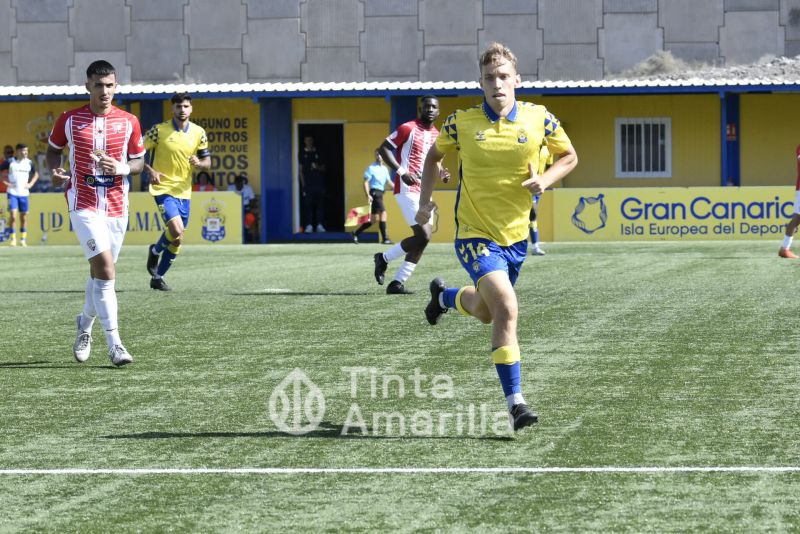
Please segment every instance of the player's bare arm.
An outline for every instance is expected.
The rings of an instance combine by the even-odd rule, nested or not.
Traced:
[[[531,163],[529,163],[529,178],[521,183],[522,186],[526,188],[534,195],[539,195],[546,189],[562,179],[576,167],[578,162],[578,156],[572,146],[568,150],[560,154],[558,160],[552,165],[541,175],[535,172]]]
[[[397,173],[399,177],[405,184],[410,186],[414,185],[419,181],[418,178],[401,169],[401,164],[396,159],[394,155],[394,149],[388,141],[384,141],[378,149],[379,152],[383,160],[393,171]]]
[[[46,155],[46,160],[48,168],[51,169],[51,175],[53,179],[53,185],[57,187],[61,187],[70,180],[70,176],[64,168],[62,168],[62,150],[49,146],[48,147]]]
[[[194,168],[202,170],[209,170],[211,166],[211,160],[209,156],[204,157],[200,158],[195,155],[189,156],[189,162]]]
[[[126,162],[121,162],[117,160],[105,153],[98,155],[98,162],[103,171],[111,175],[121,175],[125,176],[131,174],[140,174],[144,169],[144,159],[140,157],[140,158],[131,159]]]
[[[421,187],[421,191],[418,211],[415,219],[418,224],[422,225],[427,223],[430,219],[432,213],[436,206],[432,200],[432,196],[434,185],[441,176],[441,162],[444,157],[444,153],[439,150],[434,144],[427,153],[423,169]]]
[[[30,190],[40,178],[38,171],[35,171],[34,174],[33,178],[27,183],[26,187]]]

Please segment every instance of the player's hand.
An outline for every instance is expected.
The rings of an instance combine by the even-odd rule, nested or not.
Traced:
[[[62,187],[70,180],[70,176],[65,169],[59,167],[51,170],[51,176],[53,183],[54,187]]]
[[[154,170],[150,172],[150,178],[149,180],[151,184],[155,185],[159,185],[160,183],[160,179],[161,173],[158,172]]]
[[[371,204],[373,201],[373,196],[369,194],[368,193],[367,198],[369,203]]]
[[[534,172],[533,168],[531,163],[529,162],[528,166],[529,170],[529,178],[521,183],[522,186],[526,188],[534,195],[538,195],[542,194],[545,188],[540,175]]]
[[[439,175],[441,180],[445,184],[449,182],[451,177],[450,173],[448,169],[444,167],[441,167],[439,171]]]
[[[402,175],[401,178],[404,183],[409,186],[413,186],[419,183],[419,179],[415,176],[409,173]]]
[[[430,221],[432,213],[436,208],[437,206],[435,202],[431,200],[426,204],[420,206],[416,215],[415,218],[416,223],[422,226],[426,224]]]
[[[200,159],[195,155],[193,155],[188,158],[190,165],[194,167],[198,167],[200,164]]]

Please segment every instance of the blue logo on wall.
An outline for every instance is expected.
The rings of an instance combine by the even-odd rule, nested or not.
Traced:
[[[573,224],[582,231],[587,234],[591,234],[605,227],[608,216],[603,193],[595,197],[581,197],[575,208],[572,218]]]

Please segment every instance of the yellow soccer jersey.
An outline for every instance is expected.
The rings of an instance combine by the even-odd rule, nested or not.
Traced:
[[[155,196],[165,194],[178,198],[187,199],[191,197],[192,179],[192,168],[189,162],[189,157],[196,154],[200,159],[209,155],[207,137],[203,128],[193,123],[189,122],[184,130],[179,130],[177,125],[173,119],[156,125],[149,129],[145,136],[145,147],[149,154],[151,167],[163,174],[159,184],[149,186],[150,193]]]
[[[507,118],[501,118],[485,103],[466,110],[458,110],[447,117],[436,142],[437,147],[444,154],[458,150],[460,174],[456,207],[457,239],[487,238],[504,247],[527,239],[532,198],[530,192],[519,184],[529,178],[528,164],[531,163],[534,170],[539,169],[540,148],[545,145],[552,154],[561,154],[571,146],[571,142],[557,119],[542,106],[526,102],[517,101]]]

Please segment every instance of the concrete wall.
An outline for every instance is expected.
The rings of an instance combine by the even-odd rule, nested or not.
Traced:
[[[800,55],[800,0],[35,0],[0,0],[0,85],[82,84],[86,67],[93,59],[104,58],[114,63],[123,83],[322,81],[403,81],[474,80],[477,76],[476,58],[486,43],[496,39],[506,43],[518,54],[521,77],[528,80],[597,79],[626,70],[658,50],[667,50],[686,61],[730,65],[755,61],[764,56]]]

